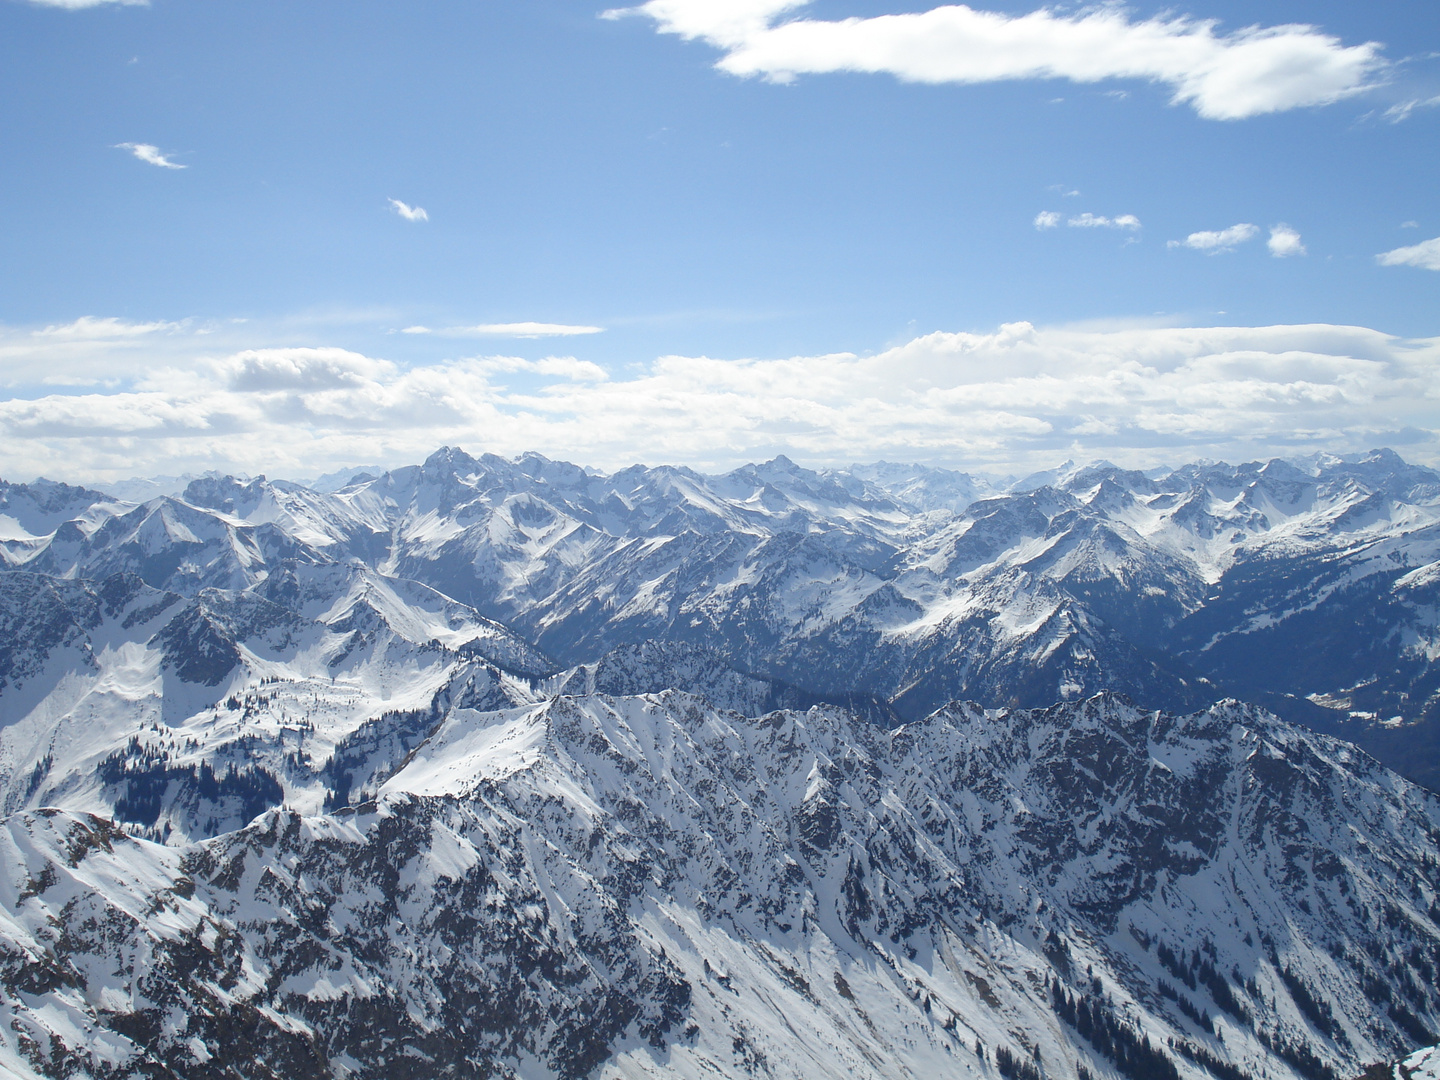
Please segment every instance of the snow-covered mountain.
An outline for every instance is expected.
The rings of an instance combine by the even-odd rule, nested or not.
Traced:
[[[0,490],[0,1075],[62,1077],[969,1077],[1010,1080],[1352,1080],[1370,1063],[1398,1061],[1440,1035],[1440,798],[1320,728],[1362,742],[1414,777],[1440,787],[1440,477],[1389,454],[1151,472],[1072,464],[1013,483],[891,463],[816,473],[782,458],[717,477],[664,466],[602,474],[531,455],[513,461],[444,450],[416,467],[357,477],[337,490],[210,475],[140,504],[49,481]],[[1251,697],[1310,726],[1294,726],[1230,695]]]
[[[537,699],[528,680],[554,664],[506,629],[421,584],[385,577],[357,562],[279,564],[249,591],[204,588],[191,597],[152,588],[133,573],[119,572],[97,583],[22,572],[0,574],[0,802],[7,813],[31,806],[61,806],[115,817],[145,834],[179,841],[236,829],[264,810],[282,803],[315,811],[352,781],[332,775],[382,723],[393,742],[407,715],[424,718],[460,675],[469,687],[488,679],[494,705]]]
[[[607,475],[532,455],[510,460],[446,448],[423,462],[321,493],[284,481],[199,477],[183,493],[134,506],[64,485],[8,485],[0,559],[14,569],[95,580],[130,572],[152,587],[193,598],[204,588],[264,594],[279,568],[359,563],[385,578],[423,584],[505,626],[562,666],[596,663],[605,655],[655,642],[693,646],[738,672],[822,700],[870,701],[912,720],[953,699],[1030,707],[1118,688],[1148,706],[1187,709],[1230,695],[1259,702],[1293,721],[1352,739],[1411,777],[1440,788],[1440,476],[1384,451],[1348,458],[1196,465],[1142,474],[1101,463],[1060,467],[1009,485],[939,469],[883,464],[816,472],[781,458],[714,477],[675,467],[634,467]]]
[[[959,704],[890,731],[831,707],[744,717],[680,692],[653,695],[558,697],[497,711],[451,702],[368,801],[326,817],[279,809],[209,841],[169,847],[129,836],[103,818],[57,808],[16,813],[0,829],[0,1054],[16,1076],[283,1077],[870,1077],[1349,1078],[1371,1061],[1394,1060],[1440,1029],[1440,801],[1352,748],[1231,702],[1183,717],[1143,711],[1112,695],[1036,710],[985,711]]]

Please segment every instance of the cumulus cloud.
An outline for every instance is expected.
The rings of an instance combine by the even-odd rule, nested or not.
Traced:
[[[398,215],[408,221],[415,222],[428,222],[428,214],[424,208],[417,206],[411,206],[398,199],[390,198],[388,202]]]
[[[1135,215],[1129,214],[1121,215],[1114,218],[1086,212],[1068,219],[1067,225],[1071,227],[1092,228],[1116,228],[1128,230],[1137,230],[1142,226],[1139,220]]]
[[[1167,242],[1168,248],[1184,247],[1212,254],[1218,254],[1231,251],[1239,244],[1246,242],[1255,237],[1260,230],[1254,225],[1249,223],[1240,223],[1222,230],[1210,231],[1200,231],[1192,233],[1183,241],[1172,240]]]
[[[144,143],[127,143],[116,144],[115,148],[129,151],[136,158],[149,164],[168,169],[184,169],[188,167],[172,160],[155,145]],[[61,5],[64,6],[91,6],[87,5]]]
[[[1410,458],[1435,460],[1440,450],[1440,340],[1403,340],[1372,330],[1345,326],[1044,328],[1021,322],[984,334],[936,332],[873,355],[846,353],[761,359],[667,356],[622,375],[577,357],[477,357],[409,367],[341,348],[255,348],[153,368],[121,387],[0,399],[0,475],[24,478],[38,473],[80,479],[217,469],[309,476],[359,460],[396,464],[418,460],[442,442],[512,455],[529,449],[607,468],[642,460],[721,468],[783,452],[807,461],[917,460],[968,468],[1028,469],[1088,455],[1139,464],[1207,457],[1235,459],[1405,443]]]
[[[394,365],[340,348],[301,348],[245,350],[213,365],[230,389],[241,391],[308,391],[354,387],[384,379],[394,373]]]
[[[1307,250],[1302,241],[1299,232],[1284,223],[1280,223],[1271,227],[1267,246],[1272,256],[1279,258],[1307,255]]]
[[[1059,223],[1062,217],[1059,213],[1052,211],[1042,211],[1035,216],[1034,221],[1034,225],[1037,230],[1042,230],[1055,228]]]
[[[1379,265],[1392,266],[1406,265],[1431,270],[1440,270],[1440,236],[1411,246],[1400,247],[1376,256]]]
[[[716,66],[731,74],[789,81],[800,75],[841,71],[891,74],[903,80],[924,83],[982,83],[1016,79],[1061,78],[1084,84],[1118,78],[1141,79],[1170,87],[1173,102],[1187,104],[1209,119],[1237,119],[1302,107],[1329,104],[1369,88],[1384,65],[1376,42],[1350,46],[1312,26],[1293,24],[1220,33],[1217,21],[1176,16],[1135,21],[1119,6],[1092,7],[1070,15],[1043,8],[1020,17],[953,4],[918,12],[830,20],[796,17],[806,0],[649,0],[641,5],[604,12],[605,18],[638,15],[653,19],[660,31],[706,42],[724,52]]]

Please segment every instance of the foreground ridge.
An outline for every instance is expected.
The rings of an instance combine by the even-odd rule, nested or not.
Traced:
[[[105,818],[53,809],[19,812],[0,831],[5,877],[0,883],[0,1053],[20,1075],[374,1077],[786,1076],[1173,1077],[1345,1079],[1430,1041],[1440,1024],[1440,801],[1347,744],[1295,728],[1253,707],[1229,701],[1186,716],[1142,710],[1115,694],[1033,710],[989,710],[955,702],[914,723],[885,731],[840,708],[783,709],[752,718],[673,691],[629,696],[563,695],[499,710],[446,703],[426,736],[365,802],[327,816],[277,809],[214,839],[170,848],[129,836]]]

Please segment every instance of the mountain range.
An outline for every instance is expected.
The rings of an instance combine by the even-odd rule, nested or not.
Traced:
[[[442,449],[419,466],[339,477],[328,491],[280,480],[207,476],[141,503],[66,483],[0,484],[0,841],[0,1066],[20,1076],[989,1076],[1091,1080],[1342,1080],[1436,1040],[1440,1021],[1440,712],[1440,476],[1389,453],[1133,472],[1098,462],[1005,482],[916,465],[810,471],[782,458],[715,477],[668,466],[601,473],[531,455],[512,460]]]
[[[1241,465],[1199,464],[1144,474],[1103,464],[1065,467],[1006,485],[940,469],[885,464],[828,471],[805,470],[782,458],[714,477],[675,467],[632,467],[607,476],[531,454],[512,461],[444,448],[421,465],[353,479],[330,493],[283,481],[204,476],[174,496],[132,505],[93,490],[46,482],[0,488],[0,559],[11,572],[102,584],[118,574],[204,610],[270,603],[309,623],[319,618],[331,637],[360,632],[339,623],[355,595],[393,595],[383,610],[404,622],[397,594],[433,596],[457,630],[415,625],[396,631],[412,644],[451,648],[489,619],[533,652],[519,668],[549,674],[650,642],[693,646],[744,675],[791,687],[810,699],[859,703],[896,723],[962,698],[990,707],[1034,707],[1115,689],[1152,708],[1193,709],[1227,696],[1262,704],[1288,720],[1354,741],[1415,780],[1440,788],[1440,475],[1383,450],[1355,457]],[[13,584],[1,614],[23,639],[22,625],[52,616],[26,610],[30,590]],[[0,713],[13,711],[8,690],[0,690]]]

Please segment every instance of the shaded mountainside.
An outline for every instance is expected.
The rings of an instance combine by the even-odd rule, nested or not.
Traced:
[[[451,700],[370,800],[327,817],[274,809],[242,829],[194,845],[166,847],[130,837],[102,818],[51,809],[16,814],[0,829],[0,1045],[11,1066],[44,1075],[366,1077],[494,1076],[1051,1077],[1341,1080],[1429,1040],[1440,1026],[1440,801],[1352,748],[1231,702],[1183,716],[1141,710],[1113,695],[1036,710],[987,711],[960,703],[888,732],[838,709],[781,710],[751,719],[678,692],[636,696],[563,696],[498,711]]]
[[[1354,740],[1415,779],[1440,788],[1440,476],[1384,451],[1344,458],[1186,466],[1145,474],[1102,463],[1064,467],[1003,484],[940,469],[887,464],[815,471],[781,458],[721,475],[639,465],[607,475],[530,454],[511,460],[445,448],[424,461],[322,493],[280,480],[203,477],[177,495],[134,505],[64,484],[6,485],[0,497],[0,561],[17,570],[96,580],[129,573],[155,589],[194,598],[203,588],[255,593],[279,604],[302,592],[318,607],[347,591],[354,564],[410,590],[399,600],[435,609],[416,589],[502,624],[557,663],[549,669],[511,654],[486,658],[536,677],[654,642],[691,646],[750,678],[792,687],[810,700],[873,702],[912,720],[955,698],[1026,708],[1115,688],[1152,707],[1195,709],[1226,695],[1258,701],[1289,719]]]

